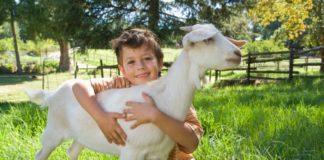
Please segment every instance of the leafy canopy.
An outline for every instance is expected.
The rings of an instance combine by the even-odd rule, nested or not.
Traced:
[[[307,27],[306,20],[310,17],[310,13],[313,7],[313,0],[283,0],[285,1],[279,0],[260,0],[252,10],[249,10],[249,16],[255,21],[260,23],[264,27],[269,25],[273,22],[277,21],[282,23],[282,29],[286,31],[289,39],[293,40],[297,38],[305,32]]]

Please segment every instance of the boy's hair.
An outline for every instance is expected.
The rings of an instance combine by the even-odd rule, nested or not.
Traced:
[[[135,48],[141,47],[143,45],[147,45],[153,50],[156,57],[159,63],[160,63],[163,58],[163,54],[160,47],[159,40],[155,34],[151,31],[146,29],[135,28],[123,32],[118,38],[112,40],[112,47],[117,57],[118,64],[122,65],[122,48],[126,46],[126,47]]]

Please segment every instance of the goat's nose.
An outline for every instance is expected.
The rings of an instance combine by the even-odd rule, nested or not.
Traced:
[[[235,50],[234,53],[236,55],[239,57],[241,57],[242,56],[240,51],[239,50]]]

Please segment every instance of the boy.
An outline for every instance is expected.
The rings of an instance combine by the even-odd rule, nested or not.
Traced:
[[[122,33],[119,37],[113,40],[113,47],[117,56],[119,70],[120,70],[124,77],[115,77],[113,81],[109,81],[105,79],[90,80],[92,88],[87,87],[87,85],[82,82],[76,83],[73,87],[73,92],[76,98],[84,109],[92,116],[110,143],[114,143],[120,145],[124,145],[127,138],[127,136],[117,122],[117,119],[124,119],[128,121],[135,121],[135,124],[131,127],[133,128],[146,123],[153,123],[174,140],[177,144],[170,154],[169,159],[181,159],[185,160],[189,159],[193,159],[192,153],[197,147],[203,132],[202,128],[197,118],[195,111],[192,106],[187,116],[185,122],[179,121],[170,117],[162,112],[155,106],[154,101],[149,95],[143,94],[145,101],[144,103],[133,102],[129,102],[127,106],[132,106],[132,108],[125,110],[124,113],[120,113],[104,112],[96,100],[95,94],[101,91],[112,88],[119,88],[130,87],[130,85],[136,85],[143,84],[149,81],[155,80],[159,77],[159,73],[163,65],[163,56],[157,37],[151,31],[143,29],[132,29]],[[133,116],[131,117],[124,116],[130,112]]]

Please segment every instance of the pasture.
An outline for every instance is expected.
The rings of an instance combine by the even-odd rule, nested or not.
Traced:
[[[236,159],[324,159],[324,81],[320,79],[295,79],[290,83],[284,81],[256,86],[239,86],[213,87],[210,85],[202,90],[196,91],[196,95],[193,103],[197,110],[200,122],[202,123],[205,133],[203,138],[194,154],[197,160]],[[47,109],[42,110],[36,105],[29,102],[27,97],[22,93],[22,89],[28,87],[41,87],[41,79],[33,79],[28,76],[16,77],[0,77],[0,159],[34,159],[36,153],[40,147],[40,138],[46,122]],[[105,155],[88,150],[84,150],[81,154],[80,159],[118,159],[115,157]],[[49,159],[67,159],[66,150],[71,142],[69,140],[55,150]],[[74,76],[70,73],[50,74],[48,79],[57,79],[57,85],[66,78],[70,79]],[[51,84],[49,88],[52,89],[56,86]]]

